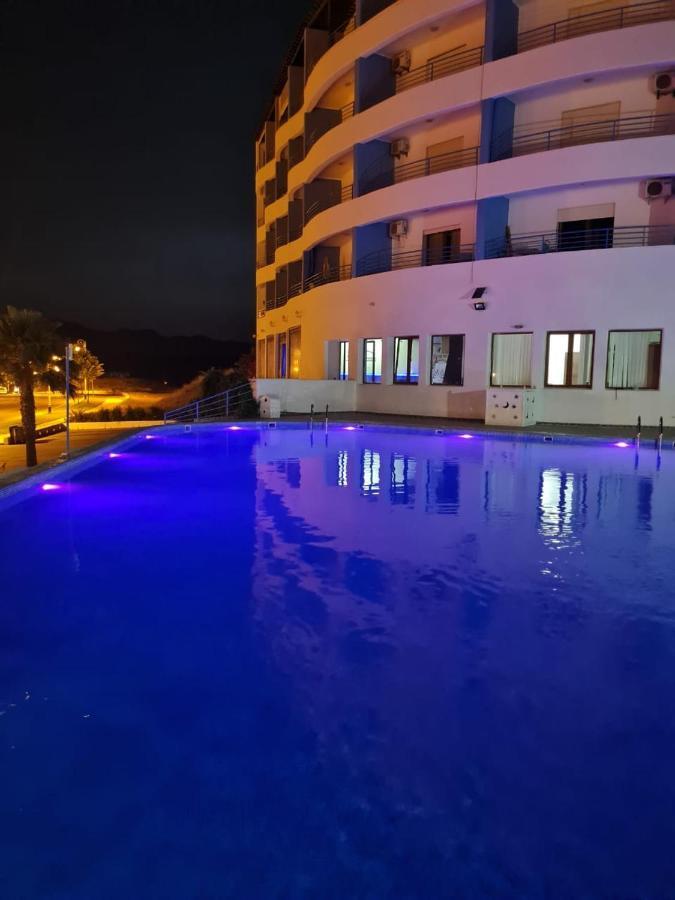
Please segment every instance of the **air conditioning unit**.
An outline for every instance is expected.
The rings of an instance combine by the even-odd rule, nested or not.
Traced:
[[[390,147],[390,153],[392,157],[398,158],[408,155],[410,148],[410,140],[406,137],[402,137],[391,142]]]
[[[408,234],[409,226],[408,219],[399,219],[389,223],[388,233],[390,238],[401,238]]]
[[[652,75],[650,78],[650,90],[658,97],[665,94],[671,93],[675,93],[675,70],[671,70]]]
[[[673,178],[662,178],[660,179],[651,179],[640,182],[640,194],[641,198],[649,201],[657,199],[662,199],[671,197],[673,190]]]
[[[397,54],[392,59],[392,70],[395,75],[401,75],[409,72],[411,65],[411,55],[409,50],[404,50]]]

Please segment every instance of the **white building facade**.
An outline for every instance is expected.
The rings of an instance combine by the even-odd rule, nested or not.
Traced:
[[[490,391],[532,389],[538,422],[624,424],[675,420],[675,0],[394,0],[328,1],[315,7],[291,49],[256,145],[257,259],[257,392],[278,395],[289,412],[311,407],[483,420]]]

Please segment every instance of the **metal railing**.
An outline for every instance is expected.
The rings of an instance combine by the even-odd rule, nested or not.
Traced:
[[[341,188],[339,197],[336,195],[322,198],[309,205],[305,214],[305,225],[307,225],[315,216],[324,211],[353,198],[353,185],[349,184]]]
[[[518,53],[522,52],[568,39],[602,31],[619,29],[635,25],[666,20],[675,18],[675,4],[670,0],[649,0],[649,1],[608,10],[586,13],[523,32],[518,37]]]
[[[326,268],[322,271],[306,277],[303,283],[303,290],[306,292],[314,288],[324,284],[352,279],[352,264]]]
[[[459,47],[431,59],[421,66],[415,68],[397,77],[395,87],[395,93],[399,93],[423,83],[430,82],[454,73],[479,66],[483,63],[484,46],[467,49]]]
[[[485,247],[485,258],[500,258],[514,256],[522,256],[571,251],[649,246],[675,245],[675,225],[660,225],[656,226],[624,226],[606,227],[573,231],[563,231],[509,235],[487,241]]]
[[[572,124],[541,131],[535,131],[516,134],[511,130],[498,135],[492,143],[490,156],[492,161],[565,147],[643,137],[675,134],[675,114],[649,114],[638,116],[626,116],[611,120]]]
[[[329,45],[332,46],[340,41],[347,35],[355,31],[357,26],[356,23],[355,13],[353,11],[348,19],[330,33],[329,38]]]
[[[368,167],[363,174],[361,192],[368,193],[398,183],[425,176],[468,166],[477,165],[479,156],[479,147],[474,147],[428,157],[392,168],[391,158],[388,154],[383,156]]]
[[[356,273],[358,277],[406,268],[448,264],[471,261],[475,255],[475,244],[465,244],[457,247],[435,248],[429,247],[411,251],[404,251],[396,253],[389,253],[385,251],[378,251],[367,255],[358,260],[356,267]]]
[[[249,381],[231,388],[221,393],[215,394],[166,412],[164,416],[164,423],[173,422],[182,422],[186,423],[217,420],[240,415],[243,407],[250,402],[253,397],[252,387]]]

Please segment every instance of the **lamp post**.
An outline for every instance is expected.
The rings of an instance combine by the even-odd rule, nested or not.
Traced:
[[[66,417],[66,437],[65,454],[67,458],[70,456],[70,363],[73,357],[73,344],[67,343],[65,349],[65,391]]]

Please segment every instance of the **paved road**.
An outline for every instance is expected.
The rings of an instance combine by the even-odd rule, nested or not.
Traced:
[[[6,432],[11,424],[20,424],[19,399],[17,395],[0,395],[0,432]],[[52,412],[51,417],[48,412],[46,393],[37,393],[36,398],[37,418],[39,423],[51,418],[63,417],[65,413],[65,404],[63,396],[52,395]]]

